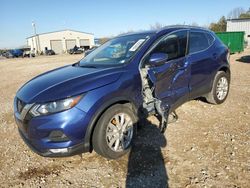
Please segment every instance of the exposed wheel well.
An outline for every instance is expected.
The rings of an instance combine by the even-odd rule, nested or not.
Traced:
[[[222,71],[229,75],[229,80],[231,76],[231,74],[230,69],[227,67],[223,67],[218,70],[221,71]]]

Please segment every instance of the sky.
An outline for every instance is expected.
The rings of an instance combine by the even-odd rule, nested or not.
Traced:
[[[250,6],[250,0],[208,0],[204,1],[200,0],[142,0],[125,0],[121,1],[117,0],[42,0],[38,1],[34,0],[0,0],[0,48],[15,48],[20,46],[26,44],[26,38],[33,35],[32,21],[35,21],[37,33],[42,33],[66,29],[70,29],[93,33],[97,37],[114,36],[124,32],[150,29],[150,25],[157,23],[164,25],[183,24],[189,24],[196,23],[202,26],[216,21],[223,15],[227,16],[230,11],[235,8],[241,7],[247,10]]]

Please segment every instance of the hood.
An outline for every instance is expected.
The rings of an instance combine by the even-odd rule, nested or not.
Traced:
[[[78,95],[83,93],[114,82],[119,79],[123,69],[117,67],[107,68],[88,68],[70,65],[53,70],[40,75],[34,78],[21,87],[17,93],[17,97],[26,103],[41,103],[46,102],[53,101],[66,98],[72,96]]]

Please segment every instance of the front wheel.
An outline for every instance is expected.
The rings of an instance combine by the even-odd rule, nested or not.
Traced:
[[[229,90],[230,78],[229,74],[226,73],[222,71],[219,71],[216,75],[213,83],[213,87],[210,93],[208,93],[205,97],[208,102],[214,104],[219,104],[223,103],[226,99],[228,95]]]
[[[137,119],[135,114],[129,104],[119,104],[112,106],[107,110],[103,114],[98,121],[94,130],[92,144],[93,142],[93,147],[96,152],[104,157],[112,159],[116,159],[126,154],[130,150],[132,142],[135,136],[136,132],[136,121]]]

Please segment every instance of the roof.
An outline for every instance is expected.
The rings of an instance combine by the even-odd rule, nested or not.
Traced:
[[[157,30],[148,30],[136,32],[131,32],[119,35],[118,36],[118,37],[123,36],[138,34],[151,34],[158,33],[162,31],[171,30],[170,32],[175,31],[173,30],[188,29],[197,29],[206,31],[210,31],[210,30],[205,28],[196,26],[182,25],[171,25],[169,26],[168,26],[161,28]]]
[[[250,21],[250,18],[236,18],[234,19],[227,19],[227,21]]]
[[[144,35],[156,33],[156,30],[147,30],[143,31],[139,31],[135,32],[137,31],[133,32],[130,32],[121,34],[116,37],[130,36],[129,35],[146,34]]]
[[[63,29],[65,30],[61,30],[49,32],[42,33],[36,34],[39,35],[41,35],[53,33],[66,31],[70,31],[82,33],[86,34],[95,35],[92,33],[84,32],[70,29]],[[26,39],[31,38],[35,36],[37,35],[31,35],[33,36],[31,36],[26,38]]]
[[[202,27],[197,26],[183,25],[172,25],[164,27],[157,31],[159,32],[163,30],[170,29],[176,30],[183,29],[197,29],[201,30],[210,31],[209,29]]]

